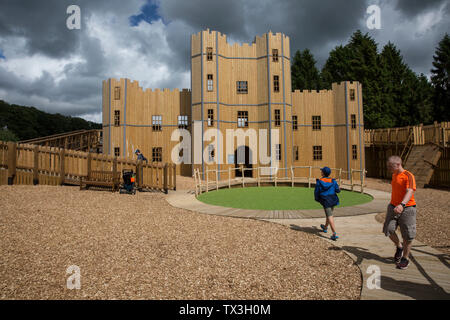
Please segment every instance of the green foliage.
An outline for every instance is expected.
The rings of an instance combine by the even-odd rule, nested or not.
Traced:
[[[14,142],[19,141],[18,137],[11,131],[5,128],[0,128],[0,141],[9,142],[7,141],[12,141]]]
[[[431,79],[434,90],[434,108],[433,112],[434,120],[439,121],[450,121],[450,82],[449,78],[450,70],[450,38],[448,34],[445,34],[444,38],[440,41],[433,58],[433,66]]]
[[[319,70],[315,66],[316,62],[312,54],[309,49],[305,49],[303,52],[297,51],[294,57],[291,69],[292,84],[293,90],[320,90],[322,86]]]
[[[427,78],[423,75],[416,75],[404,62],[400,52],[391,42],[385,45],[381,53],[378,53],[378,44],[367,34],[363,34],[358,30],[352,36],[348,44],[344,46],[338,46],[332,50],[321,72],[323,88],[330,89],[333,82],[337,82],[353,80],[358,81],[362,84],[363,94],[364,121],[366,128],[380,128],[412,125],[421,123],[428,124],[435,120],[443,120],[443,118],[436,118],[436,111],[433,119],[433,89]],[[446,41],[441,50],[448,53],[440,55],[440,60],[448,69],[449,45]],[[448,105],[448,100],[442,99],[440,105]],[[446,83],[448,88],[448,72],[446,80],[440,81],[440,83]],[[442,75],[446,72],[436,72]],[[440,70],[437,66],[442,64],[436,63],[436,67]]]
[[[16,136],[17,140],[26,140],[50,135],[85,129],[101,129],[101,124],[94,123],[80,118],[75,118],[68,116],[64,116],[60,114],[49,114],[32,107],[28,107],[16,105],[11,105],[1,100],[0,101],[0,128],[7,127],[9,132],[10,132]]]

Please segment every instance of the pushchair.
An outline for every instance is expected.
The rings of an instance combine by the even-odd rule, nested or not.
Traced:
[[[136,193],[135,182],[135,175],[131,169],[123,169],[122,171],[123,183],[119,191],[120,194],[126,193],[127,194],[134,194]]]

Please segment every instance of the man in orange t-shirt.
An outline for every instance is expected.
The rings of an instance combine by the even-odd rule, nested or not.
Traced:
[[[409,263],[408,259],[413,239],[416,237],[416,203],[414,197],[414,193],[416,186],[414,175],[402,167],[402,161],[400,157],[396,156],[391,156],[388,160],[387,165],[392,174],[392,179],[391,183],[392,189],[390,205],[388,205],[386,217],[383,228],[383,233],[393,241],[397,248],[394,257],[398,269],[406,269]],[[402,245],[395,231],[399,225],[403,240]]]

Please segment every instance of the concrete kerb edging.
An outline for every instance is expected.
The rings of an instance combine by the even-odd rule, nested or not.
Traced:
[[[322,218],[324,214],[322,209],[304,210],[265,210],[243,209],[210,205],[199,201],[196,196],[188,191],[178,191],[174,192],[170,192],[166,199],[171,206],[201,213],[234,217],[260,219],[301,219]],[[334,212],[334,216],[338,217],[353,216],[385,212],[387,204],[390,199],[390,193],[369,189],[365,189],[364,193],[372,197],[372,201],[359,205],[335,208]],[[347,187],[341,189],[349,190]],[[233,214],[228,213],[233,210]]]

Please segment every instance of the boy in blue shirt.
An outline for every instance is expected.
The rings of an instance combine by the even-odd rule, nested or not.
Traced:
[[[340,191],[340,189],[335,179],[329,178],[331,173],[331,169],[327,167],[323,167],[321,170],[322,174],[321,178],[316,180],[316,185],[314,193],[315,197],[315,200],[319,202],[323,206],[326,216],[326,225],[321,224],[320,226],[323,232],[327,234],[328,225],[330,225],[333,232],[331,239],[335,241],[339,238],[336,234],[336,232],[333,215],[332,215],[334,207],[335,206],[339,205],[339,199],[337,195]]]

